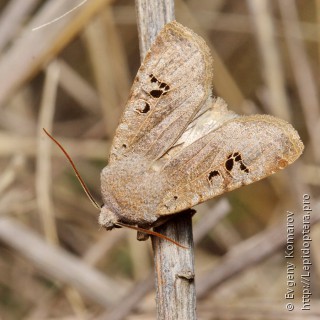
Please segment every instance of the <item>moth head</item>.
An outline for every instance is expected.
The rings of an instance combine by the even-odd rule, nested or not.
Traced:
[[[117,226],[118,219],[115,213],[110,210],[104,205],[101,208],[101,209],[98,221],[99,221],[99,224],[108,230],[111,230]]]

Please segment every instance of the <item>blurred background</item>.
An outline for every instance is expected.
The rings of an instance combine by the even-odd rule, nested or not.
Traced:
[[[93,194],[100,201],[100,172],[107,162],[111,141],[140,62],[134,1],[91,0],[87,1],[65,0],[0,0],[0,319],[155,319],[155,293],[153,287],[153,256],[150,241],[138,242],[134,231],[119,229],[108,232],[98,226],[98,213],[86,197],[63,154],[42,132],[43,127],[53,134],[67,149]],[[194,217],[196,284],[198,296],[197,312],[200,319],[320,319],[320,225],[319,195],[320,169],[319,75],[320,71],[320,0],[287,0],[191,0],[175,1],[176,19],[205,38],[214,56],[214,94],[223,97],[234,111],[241,114],[268,113],[289,121],[298,131],[306,147],[303,156],[287,169],[262,181],[219,197],[196,207],[197,213]],[[302,282],[301,236],[304,193],[310,196],[311,220],[311,311],[302,311]],[[287,233],[287,211],[294,213],[294,258],[285,258]],[[295,263],[294,286],[287,282],[287,263]],[[65,14],[76,6],[75,10],[49,25],[39,29],[34,29]],[[288,289],[294,289],[294,299],[284,299]],[[295,310],[288,312],[285,305],[294,302]]]

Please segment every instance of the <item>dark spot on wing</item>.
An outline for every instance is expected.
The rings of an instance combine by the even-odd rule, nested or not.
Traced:
[[[146,113],[150,111],[150,106],[147,102],[145,105],[145,107],[142,111],[142,113]]]
[[[142,113],[146,113],[150,111],[150,106],[146,101],[145,106],[142,110],[139,110],[141,114]]]
[[[245,165],[241,162],[240,163],[240,169],[244,171],[245,170],[247,169]]]
[[[231,171],[233,168],[234,162],[233,158],[228,159],[225,163],[225,166],[228,171]]]
[[[156,77],[152,76],[154,75],[152,74],[148,76],[152,79],[149,80],[153,83],[157,82],[157,81]]]
[[[137,107],[135,110],[141,114],[147,113],[149,112],[151,108],[149,103],[145,102],[145,103],[143,107],[141,106]]]
[[[149,75],[151,83],[156,83],[159,89],[156,89],[152,90],[149,92],[152,97],[155,98],[160,98],[162,94],[163,95],[168,94],[166,93],[170,90],[170,86],[166,83],[159,80],[152,74]]]
[[[244,173],[249,173],[249,169],[247,167],[244,163],[242,159],[242,157],[240,153],[239,152],[235,152],[231,154],[227,157],[227,159],[225,163],[226,170],[230,172],[233,168],[235,164],[235,163],[239,163],[240,167],[240,170],[246,172]]]
[[[220,175],[219,171],[215,170],[210,172],[208,177],[209,181],[215,177]]]
[[[150,95],[155,98],[159,98],[163,93],[163,91],[161,90],[152,90],[151,92],[150,90]]]

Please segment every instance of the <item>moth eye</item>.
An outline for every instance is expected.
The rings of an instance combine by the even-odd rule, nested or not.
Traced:
[[[219,171],[215,170],[210,172],[208,178],[210,182],[212,178],[216,176],[219,176],[220,175]]]
[[[143,113],[148,113],[150,110],[150,106],[146,101],[144,108],[142,109],[137,108],[136,111],[137,111],[142,114]]]
[[[161,90],[152,90],[151,92],[150,90],[150,95],[155,98],[159,98],[163,93],[163,91]]]
[[[231,171],[233,168],[234,162],[233,158],[229,158],[225,163],[225,166],[228,171]]]

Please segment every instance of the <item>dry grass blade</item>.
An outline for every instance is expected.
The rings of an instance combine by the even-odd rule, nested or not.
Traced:
[[[64,138],[57,136],[56,139],[61,142],[73,157],[81,157],[83,158],[105,160],[106,154],[106,149],[108,149],[108,143],[101,140],[87,139],[72,139]],[[29,157],[35,157],[37,152],[37,140],[32,137],[22,137],[19,135],[14,134],[0,133],[0,156],[4,157],[13,155],[17,153],[17,150],[23,154]],[[53,148],[52,152],[53,156],[63,158],[64,156],[58,148]]]
[[[0,239],[11,246],[27,259],[31,261],[44,273],[48,274],[58,280],[75,287],[86,296],[104,307],[108,307],[121,298],[123,295],[125,288],[118,285],[111,279],[108,278],[97,271],[91,268],[79,259],[56,247],[53,247],[47,244],[38,236],[33,232],[13,219],[9,218],[0,218]]]
[[[198,23],[188,6],[183,1],[179,0],[177,3],[178,13],[177,11],[179,21],[188,26],[204,38],[209,45],[211,54],[213,58],[214,62],[214,87],[218,95],[224,98],[231,106],[235,106],[243,104],[244,99],[243,95],[239,89],[238,85],[235,82],[225,64],[217,51],[210,41],[208,41],[206,36],[200,28]]]
[[[45,4],[40,12],[25,28],[21,36],[7,52],[3,56],[0,63],[0,81],[3,85],[0,88],[0,105],[4,103],[14,91],[25,81],[35,74],[42,66],[45,63],[57,54],[74,36],[95,13],[99,11],[104,4],[111,0],[94,0],[88,2],[81,10],[77,10],[54,24],[54,27],[44,28],[33,32],[31,31],[34,26],[38,26],[49,21],[58,16],[60,12],[67,12],[70,8],[70,3],[63,2],[49,1]],[[10,72],[14,69],[17,72]],[[44,44],[39,47],[39,43]]]
[[[58,65],[54,62],[48,66],[46,76],[45,86],[40,109],[38,125],[38,136],[36,184],[38,208],[43,224],[44,232],[47,240],[52,244],[58,244],[58,239],[55,221],[53,204],[51,197],[52,192],[51,191],[51,164],[50,160],[51,156],[51,141],[48,139],[44,139],[42,128],[46,128],[50,131],[52,131],[52,125],[55,107],[55,103],[60,70]]]
[[[110,11],[110,9],[105,9],[101,15],[91,22],[84,32],[84,36],[92,64],[95,81],[99,92],[100,101],[104,115],[104,125],[106,132],[109,136],[112,136],[119,118],[121,110],[118,106],[125,101],[122,100],[122,90],[128,90],[127,84],[120,88],[121,83],[123,85],[123,81],[114,81],[114,76],[120,78],[117,72],[119,70],[113,62],[116,56],[119,61],[119,65],[125,69],[125,61],[120,58],[122,58],[121,51],[118,44],[116,32]],[[103,41],[102,40],[105,34],[104,30],[108,30],[108,38]],[[100,67],[104,64],[104,68]]]
[[[290,32],[294,32],[296,34],[301,34],[297,9],[295,2],[284,3],[283,1],[278,1],[282,17],[283,17],[284,29],[289,50],[289,54],[294,75],[297,86],[297,90],[301,101],[302,108],[306,122],[306,124],[310,138],[312,150],[318,163],[320,160],[319,136],[320,130],[320,122],[319,99],[315,80],[313,76],[312,70],[309,64],[308,57],[306,53],[306,49],[303,43],[300,39],[290,37]]]
[[[36,5],[41,1],[39,0],[26,0],[22,2],[18,0],[14,0],[9,2],[8,2],[0,17],[0,52],[14,36],[19,31],[19,27],[24,21],[32,11]]]
[[[270,1],[264,0],[261,1],[249,0],[247,2],[249,6],[256,31],[255,33],[259,47],[262,60],[262,68],[268,90],[268,95],[270,96],[270,100],[268,100],[269,108],[273,114],[290,122],[291,116],[289,106],[286,94],[283,70],[276,42],[275,33],[274,22],[272,18],[271,5]]]
[[[59,83],[64,90],[74,99],[87,111],[90,113],[97,113],[97,107],[99,104],[99,97],[96,91],[91,87],[89,83],[73,70],[69,64],[62,60],[56,61],[59,65],[60,70],[60,74],[61,74]]]
[[[197,285],[197,293],[199,298],[203,298],[208,292],[236,274],[245,269],[252,266],[261,261],[285,245],[287,240],[287,233],[283,233],[283,224],[278,225],[280,226],[273,227],[269,230],[264,231],[250,239],[242,242],[238,245],[232,248],[220,262],[219,264],[202,276]],[[303,225],[299,224],[294,230],[296,238],[302,236]],[[317,224],[320,220],[320,214],[318,213],[312,216],[311,224]],[[315,206],[315,213],[320,207],[320,203],[319,200]]]

